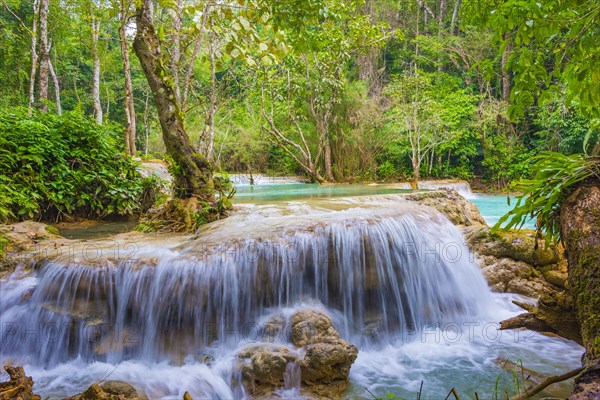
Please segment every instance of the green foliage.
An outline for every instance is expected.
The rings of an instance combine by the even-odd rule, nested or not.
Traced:
[[[8,239],[7,239],[0,234],[0,260],[2,260],[4,256],[6,248],[9,243]]]
[[[561,203],[572,191],[577,185],[589,178],[594,177],[600,180],[600,163],[594,159],[586,159],[583,155],[579,154],[569,156],[554,152],[544,152],[538,156],[534,157],[532,169],[536,171],[533,179],[524,180],[516,187],[524,193],[519,196],[515,208],[501,218],[493,228],[507,230],[514,228],[520,229],[527,220],[535,217],[537,229],[540,234],[544,233],[546,246],[552,241],[560,239],[560,225],[559,220]]]
[[[523,116],[529,108],[538,98],[542,101],[551,96],[554,91],[566,93],[568,101],[577,100],[586,116],[598,116],[598,105],[600,105],[600,44],[597,39],[600,23],[600,4],[592,1],[582,2],[578,0],[558,0],[536,1],[511,0],[500,2],[488,0],[465,0],[465,6],[469,11],[467,18],[476,23],[485,24],[494,29],[498,41],[502,42],[503,49],[509,45],[514,45],[514,53],[510,58],[508,67],[514,72],[514,84],[511,95],[511,117]],[[562,90],[559,85],[564,82],[567,86],[566,90]]]
[[[0,191],[4,194],[0,199],[0,221],[31,219],[60,219],[67,215],[95,218],[117,215],[130,215],[144,210],[153,200],[150,193],[157,184],[152,178],[141,179],[136,169],[137,164],[123,154],[119,148],[120,136],[112,127],[101,127],[82,115],[75,113],[59,116],[48,114],[36,114],[29,118],[23,110],[0,111]]]
[[[394,165],[390,160],[386,160],[381,164],[379,165],[377,173],[378,178],[382,180],[386,180],[396,175],[397,171],[396,167]]]

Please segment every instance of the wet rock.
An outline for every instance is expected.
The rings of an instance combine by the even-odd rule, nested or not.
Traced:
[[[110,395],[115,395],[123,397],[126,399],[138,399],[142,400],[147,398],[143,392],[137,389],[129,383],[122,381],[115,380],[111,381],[107,381],[100,385],[101,389],[105,392]]]
[[[406,196],[407,200],[423,205],[432,207],[444,214],[453,224],[463,226],[473,226],[482,227],[487,226],[487,224],[476,206],[460,195],[457,191],[448,189],[410,194]]]
[[[137,389],[133,386],[123,381],[108,381],[101,384],[93,384],[80,394],[70,397],[65,400],[148,400],[147,396],[141,391]]]
[[[521,261],[536,267],[541,267],[553,264],[557,264],[561,261],[562,247],[551,245],[546,249],[542,240],[540,240],[537,249],[535,243],[535,231],[527,229],[518,231],[500,232],[493,232],[488,228],[469,228],[464,231],[467,242],[472,251],[484,256],[493,256],[497,258],[509,258],[517,261]]]
[[[213,365],[215,361],[215,357],[213,355],[209,354],[203,354],[198,357],[198,362],[199,362],[208,366],[212,366]]]
[[[343,340],[339,340],[327,343],[320,343],[312,344],[306,347],[306,354],[304,359],[300,362],[302,382],[310,387],[310,390],[320,395],[330,397],[338,397],[347,387],[349,371],[351,366],[357,358],[358,352],[356,347]]]
[[[333,326],[332,320],[325,313],[309,310],[296,312],[291,319],[291,342],[295,345],[299,347],[305,346],[309,344],[320,343],[328,343],[337,341],[339,338],[339,334]]]
[[[471,250],[479,256],[483,273],[493,291],[515,293],[537,298],[545,294],[553,293],[566,287],[567,266],[563,254],[562,246],[556,246],[552,245],[546,249],[543,242],[539,243],[539,248],[535,248],[535,232],[530,230],[502,232],[493,232],[488,228],[480,228],[472,227],[463,229],[467,242]]]
[[[0,225],[0,277],[7,275],[13,272],[17,266],[21,261],[25,261],[19,252],[35,249],[41,241],[53,239],[59,241],[64,239],[58,235],[58,231],[54,227],[40,223],[31,221],[26,221],[10,225]]]
[[[264,342],[272,342],[281,337],[285,334],[284,329],[286,329],[286,320],[283,315],[279,315],[269,318],[265,323],[261,324],[259,331],[259,335],[260,339]]]
[[[4,369],[9,375],[9,381],[5,382],[0,382],[0,400],[40,400],[41,397],[33,393],[32,387],[34,383],[32,378],[25,375],[25,373],[22,367],[5,366]]]
[[[357,348],[342,339],[334,327],[331,318],[322,312],[313,310],[305,310],[294,313],[289,321],[290,326],[289,337],[290,345],[259,345],[251,346],[239,352],[238,357],[240,361],[238,369],[241,373],[242,381],[248,393],[255,398],[271,398],[274,390],[283,388],[285,383],[286,369],[292,363],[297,363],[300,368],[301,392],[304,396],[311,398],[339,398],[347,388],[349,371],[358,354]],[[281,321],[277,318],[277,324],[278,328]]]
[[[242,361],[240,369],[244,385],[249,393],[254,396],[259,396],[264,395],[276,389],[284,387],[284,377],[288,363],[299,361],[299,356],[295,353],[285,346],[271,345],[256,345],[247,348],[241,351],[237,355]]]
[[[96,344],[95,349],[96,354],[100,355],[104,355],[112,353],[119,353],[129,348],[137,347],[140,343],[140,335],[132,328],[126,327],[119,331],[113,329]]]
[[[514,293],[536,298],[544,294],[552,292],[553,288],[544,280],[540,272],[528,264],[520,261],[516,261],[508,258],[496,258],[492,256],[488,256],[483,258],[481,265],[482,272],[492,290],[499,292],[507,292]]]
[[[554,285],[558,286],[565,289],[568,276],[567,273],[561,271],[553,270],[549,270],[543,274],[545,280],[550,283]]]

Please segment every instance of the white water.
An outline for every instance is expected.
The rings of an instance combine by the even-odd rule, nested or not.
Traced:
[[[104,379],[128,381],[144,389],[151,398],[181,398],[186,390],[195,398],[240,398],[244,394],[231,368],[236,350],[257,342],[259,329],[267,316],[315,306],[329,312],[343,336],[360,347],[359,357],[350,373],[354,388],[350,396],[366,397],[363,386],[383,395],[388,390],[407,395],[416,391],[421,380],[426,381],[425,392],[436,398],[454,386],[468,392],[481,387],[482,398],[488,398],[500,369],[491,362],[500,355],[513,356],[527,355],[527,367],[538,364],[552,372],[566,370],[577,364],[582,349],[568,342],[539,336],[511,339],[505,331],[498,339],[494,323],[516,312],[502,297],[491,294],[464,244],[461,233],[440,214],[429,209],[402,204],[394,195],[379,199],[326,201],[319,203],[293,203],[287,206],[249,207],[229,219],[207,226],[196,238],[174,249],[140,245],[140,252],[160,258],[156,267],[122,259],[120,265],[91,266],[67,260],[49,262],[35,275],[12,278],[2,284],[0,311],[2,362],[26,363],[26,371],[33,376],[38,393],[53,399],[80,392],[93,382]],[[291,365],[287,385],[279,394],[287,398],[298,398],[297,377]],[[208,354],[215,359],[211,366],[202,363]]]

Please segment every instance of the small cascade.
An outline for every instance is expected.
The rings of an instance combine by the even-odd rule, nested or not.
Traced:
[[[420,181],[418,184],[419,189],[434,190],[444,188],[455,190],[462,196],[467,199],[473,199],[477,197],[472,191],[470,186],[468,182],[464,181],[454,181],[450,180],[446,181],[442,180],[437,181]]]
[[[11,293],[3,293],[0,315],[2,326],[2,356],[26,356],[33,364],[50,366],[77,357],[90,361],[119,362],[130,359],[161,360],[181,360],[190,355],[199,360],[210,346],[235,346],[256,341],[253,335],[263,316],[275,310],[304,303],[321,304],[339,317],[337,327],[344,337],[365,345],[385,342],[395,335],[479,316],[485,313],[489,291],[477,266],[471,261],[460,232],[436,211],[397,208],[379,215],[374,209],[356,209],[327,213],[328,218],[309,215],[290,229],[284,216],[280,227],[264,225],[247,235],[224,240],[225,229],[204,232],[169,256],[163,254],[157,265],[133,264],[126,260],[117,265],[88,265],[56,261],[46,262],[37,275],[10,287]],[[222,226],[236,228],[234,219]]]
[[[295,390],[299,391],[301,384],[301,374],[300,365],[296,362],[289,362],[286,367],[286,371],[284,377],[284,390]]]

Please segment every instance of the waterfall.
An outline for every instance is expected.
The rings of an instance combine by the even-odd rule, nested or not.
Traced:
[[[165,359],[178,360],[190,355],[198,359],[220,346],[237,346],[257,341],[256,333],[262,317],[279,309],[306,304],[318,304],[330,310],[343,336],[363,345],[376,345],[402,333],[466,320],[485,314],[489,295],[487,285],[464,244],[461,233],[442,215],[426,208],[416,209],[397,205],[384,212],[373,208],[353,208],[341,211],[300,211],[291,216],[289,209],[274,216],[272,208],[264,210],[277,224],[267,225],[260,213],[241,214],[237,223],[256,224],[242,235],[234,217],[208,228],[169,256],[163,255],[157,264],[123,260],[118,264],[92,265],[56,260],[46,262],[36,274],[4,290],[0,311],[2,357],[25,356],[33,363],[50,366],[77,357],[114,363],[130,359],[157,361]],[[294,218],[295,224],[290,229],[289,218]]]

